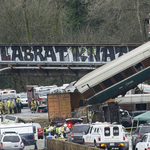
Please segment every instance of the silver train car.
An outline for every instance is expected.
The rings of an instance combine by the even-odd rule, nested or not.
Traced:
[[[150,78],[150,42],[147,42],[124,55],[91,72],[87,74],[77,81],[74,86],[78,89],[78,90],[84,97],[88,104],[93,104],[102,103],[111,98],[115,98],[119,95],[125,95],[126,92],[131,89],[135,87],[140,83]]]

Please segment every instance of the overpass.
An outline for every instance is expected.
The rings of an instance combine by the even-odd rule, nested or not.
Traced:
[[[69,76],[76,76],[81,77],[86,74],[98,67],[99,67],[115,59],[137,47],[142,44],[0,44],[0,75],[18,75],[25,76],[23,75],[40,76],[58,76],[62,75]]]

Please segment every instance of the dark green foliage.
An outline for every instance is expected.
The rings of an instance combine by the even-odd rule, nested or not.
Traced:
[[[88,10],[88,5],[90,4],[85,1],[81,0],[68,0],[65,5],[66,7],[66,20],[69,28],[70,28],[74,31],[78,30],[79,29],[84,26],[85,26],[86,22],[86,18]]]
[[[137,43],[141,43],[145,42],[149,40],[148,35],[148,24],[144,21],[149,13],[150,0],[140,0],[142,1],[132,0],[121,1],[115,0],[49,0],[1,0],[0,3],[1,8],[0,11],[0,44],[4,44],[6,43],[11,44],[16,43],[23,44],[31,43],[40,44],[38,43],[45,44],[72,43],[76,44],[78,43],[99,44],[104,43],[108,44]],[[26,91],[26,85],[30,84],[31,85],[49,85],[56,84],[60,86],[64,83],[69,83],[73,81],[77,80],[77,78],[57,77],[46,77],[48,78],[40,77],[32,77],[6,76],[0,75],[0,89],[9,88],[15,89],[19,92]]]

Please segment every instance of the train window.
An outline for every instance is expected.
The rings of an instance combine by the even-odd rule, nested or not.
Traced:
[[[142,63],[141,62],[139,63],[134,66],[137,72],[138,72],[144,69],[144,67]]]
[[[134,74],[134,70],[133,72],[132,68],[129,68],[123,71],[126,76],[127,77],[128,77]]]
[[[136,104],[136,110],[147,110],[146,105],[146,103],[138,103],[140,104]]]
[[[143,64],[145,68],[150,66],[150,58],[148,58],[144,60],[143,59],[142,64]]]
[[[116,82],[116,83],[124,79],[122,75],[119,73],[114,76],[113,77]]]
[[[102,82],[106,88],[111,87],[109,86],[113,85],[113,83],[110,78]]]
[[[101,86],[99,85],[101,84],[99,84],[95,86],[94,85],[93,90],[97,93],[103,90]]]
[[[89,98],[93,96],[95,94],[92,89],[89,89],[83,93],[83,95],[85,98]]]

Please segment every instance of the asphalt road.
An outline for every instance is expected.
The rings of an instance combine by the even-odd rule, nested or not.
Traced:
[[[44,119],[48,119],[48,113],[42,113],[38,112],[34,113],[31,113],[31,110],[27,107],[23,107],[25,108],[21,109],[21,113],[17,113],[12,116],[18,116],[18,117],[23,119],[27,119],[34,118],[32,119],[36,118],[40,118],[39,119],[41,118]]]

